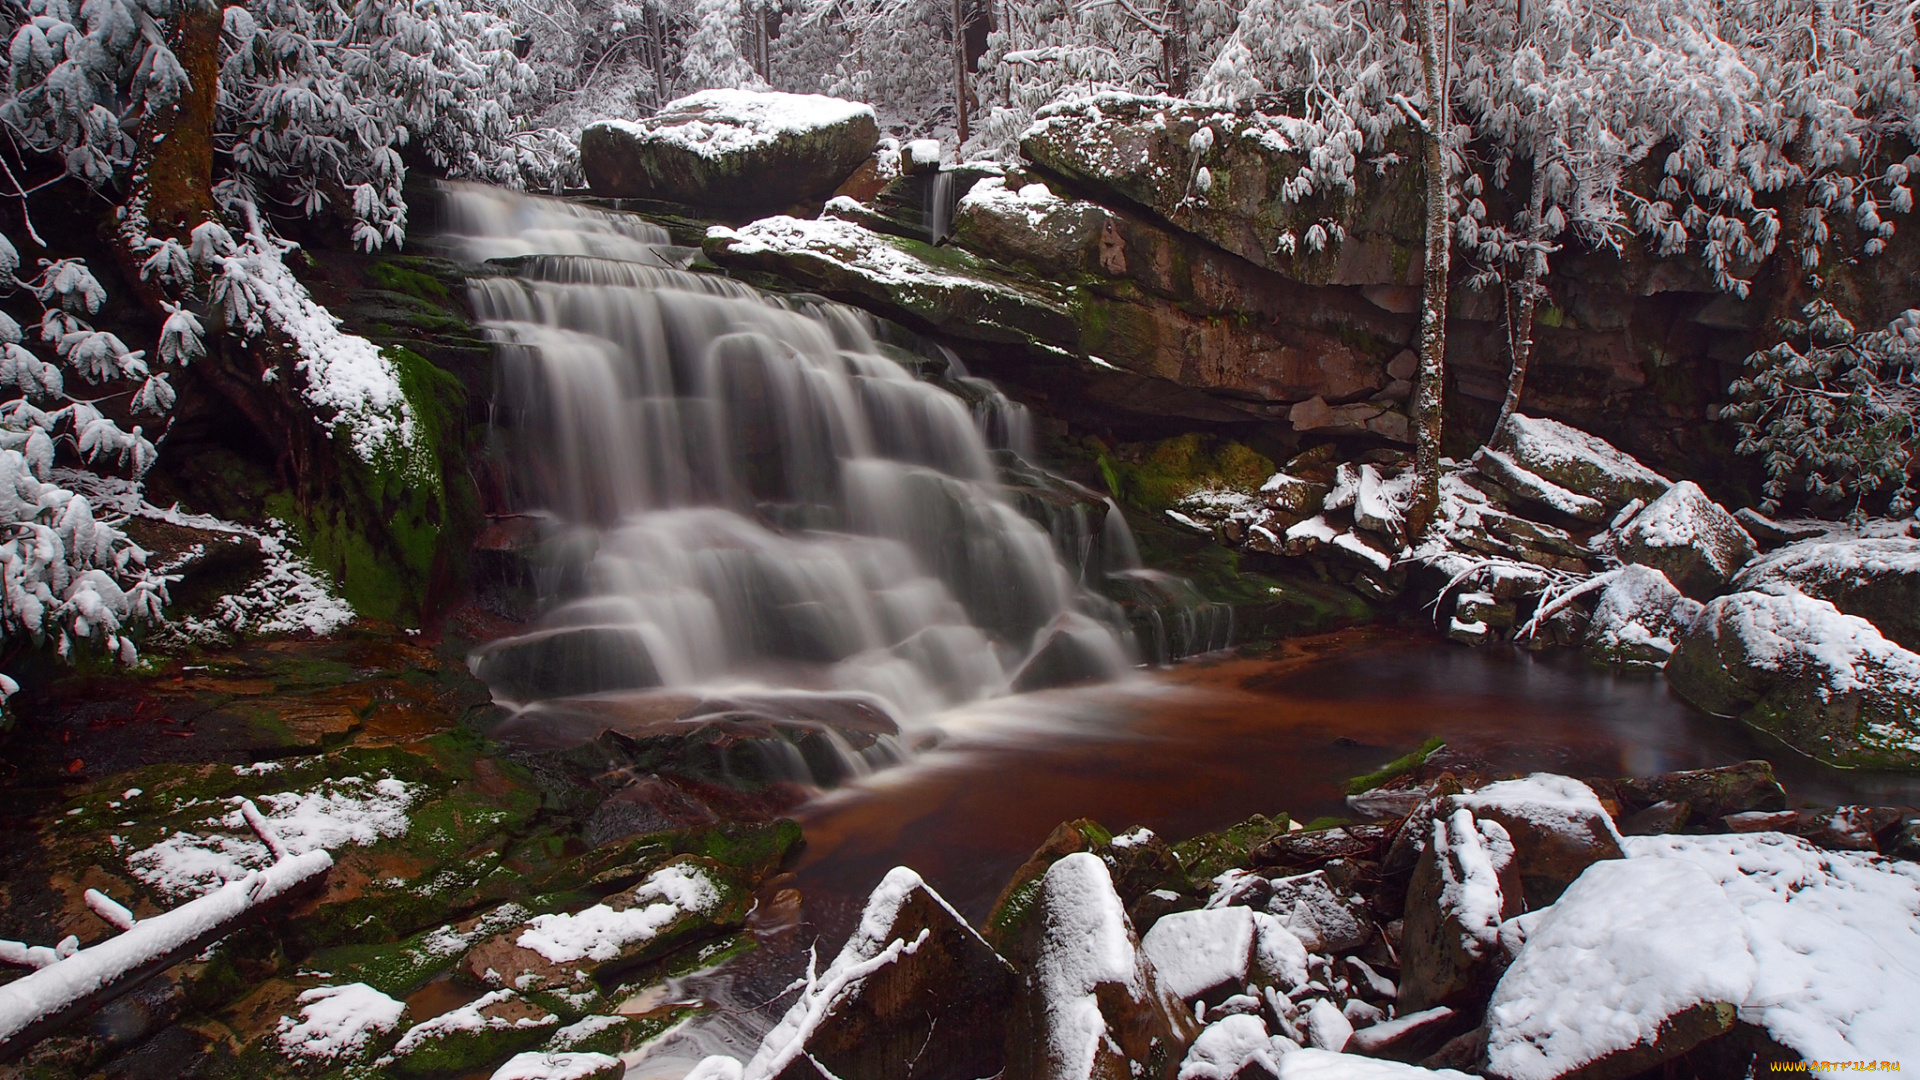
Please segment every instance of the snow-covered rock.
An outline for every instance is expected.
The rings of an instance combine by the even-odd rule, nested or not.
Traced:
[[[1312,953],[1344,952],[1359,947],[1371,936],[1372,928],[1363,903],[1356,897],[1336,889],[1322,870],[1275,879],[1270,883],[1272,891],[1265,908]]]
[[[776,208],[826,197],[872,154],[880,136],[872,107],[825,96],[715,89],[676,99],[643,121],[603,120],[587,126],[580,138],[581,165],[595,194],[610,198],[649,198],[731,210]]]
[[[1514,862],[1514,843],[1499,822],[1476,819],[1472,810],[1461,808],[1435,814],[1425,848],[1409,882],[1401,946],[1401,978],[1398,1000],[1403,1011],[1418,1011],[1439,1005],[1463,1004],[1483,993],[1497,973],[1499,924],[1522,910],[1523,889]]]
[[[1717,715],[1734,716],[1825,762],[1851,767],[1913,767],[1920,764],[1920,656],[1887,639],[1871,623],[1790,588],[1775,587],[1775,591],[1743,591],[1710,601],[1666,665],[1668,683],[1692,704]]]
[[[856,929],[827,970],[812,978],[742,1072],[750,1080],[777,1076],[795,1062],[810,1061],[844,1080],[886,1077],[904,1080],[936,1075],[988,1076],[1003,1068],[1004,1028],[1016,981],[1015,972],[913,870],[897,866],[872,892]]]
[[[375,1062],[375,1066],[402,1076],[432,1076],[459,1073],[479,1065],[503,1059],[540,1043],[561,1026],[559,1016],[505,988],[487,993],[472,1002],[422,1022],[408,1029],[388,1054]]]
[[[1361,1057],[1312,1048],[1303,1048],[1286,1054],[1280,1059],[1279,1080],[1472,1080],[1469,1074],[1450,1069],[1428,1069],[1397,1062]]]
[[[535,1051],[518,1054],[496,1069],[489,1080],[617,1080],[625,1073],[625,1064],[619,1057],[596,1053]]]
[[[1900,537],[1805,540],[1779,549],[1750,564],[1735,580],[1736,588],[1762,589],[1770,585],[1789,585],[1808,595],[1831,602],[1840,611],[1869,620],[1885,636],[1909,649],[1920,650],[1920,539]]]
[[[1120,241],[1113,215],[1104,208],[1083,200],[1062,198],[1041,181],[1011,186],[1004,177],[987,177],[974,184],[958,203],[954,212],[955,239],[967,248],[1009,265],[1027,264],[1046,274],[1076,274],[1090,268],[1102,268],[1103,248],[1107,272],[1125,271],[1124,257],[1111,251]]]
[[[1578,1069],[1581,1076],[1611,1077],[1639,1073],[1742,1021],[1807,1061],[1903,1060],[1920,1053],[1920,1028],[1912,1023],[1911,1002],[1920,996],[1920,865],[1849,852],[1826,852],[1779,832],[1734,835],[1629,837],[1624,843],[1628,858],[1594,864],[1553,907],[1531,914],[1524,945],[1496,988],[1487,1012],[1489,1074],[1516,1080],[1550,1080]]]
[[[1097,1076],[1128,1076],[1151,1059],[1181,1061],[1196,1032],[1190,1010],[1163,987],[1139,947],[1106,865],[1097,856],[1083,850],[1058,859],[1043,875],[1035,901],[1039,920],[1024,1009],[1017,1010],[1014,1023],[1027,1025],[1008,1040],[1011,1053],[1027,1053],[1028,1061],[1008,1061],[1008,1072],[1060,1080],[1085,1080]]]
[[[1692,480],[1677,483],[1631,518],[1613,537],[1614,550],[1623,561],[1658,568],[1679,591],[1701,601],[1720,593],[1731,578],[1756,555],[1753,540],[1730,513],[1707,497]]]
[[[318,1062],[356,1059],[368,1052],[375,1040],[398,1027],[406,1005],[361,982],[350,984],[318,987],[303,991],[298,997],[299,1017],[282,1017],[275,1034],[279,1049],[290,1056]]]
[[[1596,521],[1606,520],[1636,498],[1650,503],[1668,489],[1670,481],[1604,440],[1558,421],[1512,414],[1496,444],[1506,447],[1501,459],[1508,477],[1495,476],[1519,494],[1581,519]],[[1537,484],[1511,475],[1516,469]]]
[[[1757,975],[1742,916],[1720,886],[1701,869],[1673,859],[1616,859],[1594,864],[1533,924],[1516,959],[1497,984],[1487,1010],[1490,1073],[1506,1080],[1552,1080],[1580,1068],[1584,1075],[1625,1077],[1672,1058],[1732,1026],[1735,1005],[1749,998]]]
[[[1525,778],[1497,782],[1450,798],[1449,806],[1470,811],[1476,819],[1499,823],[1512,846],[1513,870],[1520,878],[1528,905],[1535,908],[1549,903],[1596,861],[1621,857],[1620,837],[1608,812],[1590,787],[1576,779],[1538,772]]]
[[[1280,1056],[1299,1047],[1284,1036],[1270,1035],[1264,1022],[1256,1015],[1240,1014],[1226,1017],[1210,1025],[1197,1036],[1178,1072],[1176,1080],[1236,1080],[1261,1073],[1278,1076]]]
[[[1307,954],[1299,939],[1272,915],[1237,906],[1170,913],[1159,919],[1142,939],[1142,950],[1158,975],[1162,988],[1188,1002],[1225,987],[1239,988],[1255,981],[1289,991],[1308,981]]]
[[[1603,590],[1589,622],[1584,649],[1587,658],[1597,663],[1626,666],[1658,666],[1664,664],[1680,639],[1698,616],[1703,605],[1681,594],[1660,570],[1631,563],[1618,571]]]

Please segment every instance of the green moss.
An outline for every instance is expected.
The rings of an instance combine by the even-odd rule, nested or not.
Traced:
[[[1566,328],[1571,325],[1571,321],[1562,309],[1551,303],[1541,303],[1536,308],[1534,316],[1536,324],[1553,328]]]
[[[367,276],[379,288],[402,293],[421,300],[443,304],[453,303],[453,297],[446,285],[433,276],[402,264],[402,259],[374,262],[368,269]]]
[[[1337,816],[1320,816],[1304,824],[1303,831],[1309,832],[1341,827],[1351,823],[1351,819]]]
[[[1247,865],[1252,848],[1277,835],[1283,835],[1289,831],[1290,821],[1288,814],[1282,813],[1273,818],[1258,814],[1221,832],[1204,834],[1172,845],[1172,849],[1197,889],[1206,890],[1214,878],[1228,870]]]
[[[458,1077],[489,1070],[514,1054],[537,1046],[560,1026],[558,1017],[548,1013],[546,1023],[492,1025],[476,1030],[450,1030],[436,1037],[427,1038],[386,1068],[393,1074],[405,1077]]]
[[[1347,781],[1343,790],[1348,794],[1358,794],[1378,787],[1387,782],[1411,772],[1424,763],[1428,757],[1444,745],[1444,740],[1436,736],[1425,741],[1419,749],[1392,761],[1371,773],[1355,777]]]
[[[1251,492],[1276,470],[1269,459],[1243,444],[1192,433],[1154,443],[1123,446],[1113,456],[1102,455],[1100,461],[1103,475],[1109,474],[1110,486],[1117,480],[1118,494],[1133,507],[1153,513],[1165,508],[1192,491],[1207,487],[1220,487]]]

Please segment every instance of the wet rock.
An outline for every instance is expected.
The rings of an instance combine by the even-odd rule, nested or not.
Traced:
[[[733,211],[776,208],[825,197],[869,158],[878,142],[878,127],[870,106],[820,96],[710,89],[671,102],[645,121],[604,120],[588,126],[580,137],[581,165],[595,194],[607,198],[646,198]]]
[[[1786,792],[1774,776],[1770,763],[1763,760],[1749,760],[1720,768],[1671,772],[1640,778],[1624,778],[1613,783],[1615,793],[1625,805],[1645,809],[1660,803],[1688,807],[1701,818],[1715,820],[1728,814],[1759,810],[1786,809]],[[1672,833],[1676,828],[1657,830]]]
[[[1373,788],[1366,791],[1345,796],[1346,805],[1360,816],[1377,821],[1383,821],[1404,818],[1419,806],[1429,796],[1426,788]]]
[[[1590,620],[1583,652],[1594,663],[1630,667],[1663,665],[1680,637],[1692,626],[1703,605],[1681,594],[1659,570],[1631,563],[1622,568],[1602,592]]]
[[[500,695],[516,702],[658,686],[661,679],[643,637],[637,629],[622,627],[577,627],[543,631],[489,645],[475,654],[474,673]]]
[[[983,938],[1004,956],[1017,947],[1017,942],[1029,933],[1034,920],[1040,913],[1036,906],[1044,874],[1060,859],[1077,852],[1105,853],[1113,837],[1096,822],[1084,818],[1058,825],[1030,858],[1014,871],[992,907],[982,930]]]
[[[1659,569],[1680,592],[1700,601],[1717,595],[1743,566],[1755,557],[1756,551],[1752,540],[1733,516],[1706,496],[1693,481],[1683,481],[1674,485],[1631,519],[1614,537],[1615,552],[1625,561]]]
[[[1320,865],[1332,859],[1377,859],[1391,838],[1391,831],[1383,825],[1356,824],[1325,829],[1292,831],[1274,836],[1254,846],[1249,853],[1249,864],[1259,867],[1280,867],[1303,869]]]
[[[1765,517],[1752,507],[1742,507],[1734,512],[1734,516],[1764,551],[1784,545],[1815,538],[1828,532],[1830,527],[1824,523],[1784,523]]]
[[[1035,647],[1011,680],[1012,690],[1021,693],[1104,680],[1116,674],[1123,660],[1114,645],[1110,630],[1083,618],[1063,616],[1055,624],[1043,629],[1037,637]]]
[[[1420,1061],[1433,1054],[1457,1032],[1467,1015],[1458,1010],[1441,1006],[1412,1013],[1356,1030],[1346,1047],[1346,1052],[1367,1056],[1411,1063]]]
[[[1398,1000],[1401,1008],[1412,1013],[1439,1005],[1475,1007],[1492,987],[1501,957],[1497,945],[1499,923],[1523,910],[1523,888],[1513,859],[1514,846],[1498,822],[1476,820],[1471,810],[1460,809],[1432,821],[1432,834],[1409,882],[1401,950],[1402,966]]]
[[[1580,781],[1541,772],[1524,779],[1497,782],[1449,799],[1451,807],[1469,810],[1477,820],[1499,822],[1512,845],[1512,870],[1520,878],[1528,908],[1541,908],[1554,902],[1564,889],[1596,861],[1624,857],[1612,819],[1591,789]]]
[[[1684,827],[1691,814],[1691,805],[1684,801],[1662,800],[1627,816],[1618,824],[1622,835],[1655,835],[1678,832]]]
[[[799,1051],[793,1066],[775,1075],[786,1077],[813,1076],[809,1064],[843,1080],[922,1080],[935,1077],[995,1075],[1003,1068],[1003,1031],[1017,981],[1014,970],[911,871],[899,867],[888,874],[869,899],[858,927],[827,973],[829,983],[838,972],[872,968],[871,972],[846,984],[826,1002],[803,999],[788,1016],[768,1045],[784,1034]]]
[[[1784,547],[1758,560],[1741,572],[1735,583],[1737,588],[1770,591],[1784,585],[1833,604],[1840,611],[1870,621],[1884,636],[1908,649],[1920,651],[1920,540],[1900,537],[1805,541]]]
[[[1719,820],[1723,830],[1730,833],[1751,833],[1790,830],[1800,819],[1793,810],[1778,811],[1753,811],[1725,816]]]
[[[1747,943],[1746,920],[1714,880],[1697,867],[1672,859],[1638,858],[1597,863],[1536,923],[1487,1005],[1489,1075],[1507,1080],[1623,1080],[1679,1056],[1732,1027],[1736,1009],[1753,987],[1757,969]],[[1619,1018],[1604,1024],[1580,1022],[1599,1015]]]
[[[1832,604],[1791,590],[1776,592],[1738,592],[1709,603],[1666,667],[1668,682],[1684,699],[1709,712],[1739,719],[1824,762],[1851,767],[1912,767],[1920,763],[1920,656],[1884,638],[1869,621],[1838,612]]]
[[[1040,1080],[1089,1080],[1093,1077],[1144,1076],[1172,1080],[1197,1031],[1190,1011],[1160,985],[1151,964],[1144,959],[1104,863],[1088,852],[1075,852],[1054,863],[1041,879],[1034,903],[1035,913],[1010,960],[1030,974],[1009,1023],[1007,1077]]]

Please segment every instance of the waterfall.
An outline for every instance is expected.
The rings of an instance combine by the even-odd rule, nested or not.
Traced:
[[[446,186],[442,245],[465,260],[501,259],[513,274],[472,278],[471,304],[497,354],[496,446],[507,467],[505,500],[541,523],[540,620],[525,632],[482,648],[473,664],[501,701],[524,709],[671,691],[694,695],[839,694],[869,702],[899,721],[988,697],[1117,674],[1137,657],[1126,613],[1089,586],[1086,520],[1076,542],[1024,515],[1001,477],[1011,464],[1032,471],[1032,423],[1025,410],[938,348],[912,353],[866,314],[816,297],[771,295],[721,276],[687,270],[693,253],[635,216],[477,186]]]
[[[952,220],[958,201],[954,188],[954,173],[949,170],[942,170],[931,174],[926,183],[927,196],[926,217],[929,228],[929,244],[938,245],[952,237]]]

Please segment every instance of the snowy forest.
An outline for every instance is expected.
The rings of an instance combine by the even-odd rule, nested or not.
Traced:
[[[1769,1071],[1895,1071],[1920,1049],[1920,375],[1920,5],[1882,0],[161,0],[0,0],[0,824],[0,1078],[438,1080],[1747,1080]]]

